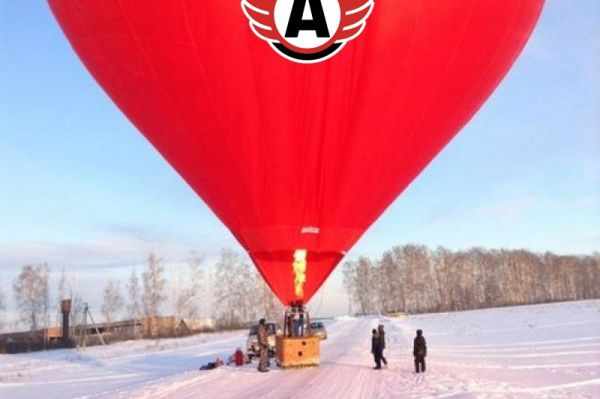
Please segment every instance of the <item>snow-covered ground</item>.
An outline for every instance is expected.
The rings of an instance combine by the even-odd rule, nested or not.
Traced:
[[[63,350],[15,355],[0,355],[0,399],[36,398],[306,398],[600,398],[600,300],[414,316],[403,319],[374,318],[341,318],[327,322],[329,339],[321,343],[321,367],[287,370],[273,368],[270,373],[257,373],[255,363],[242,367],[226,366],[215,370],[199,371],[199,367],[218,356],[226,357],[245,342],[245,331],[206,334],[180,339],[129,342],[103,347],[88,348],[84,351]],[[374,370],[370,349],[370,330],[382,322],[387,332],[388,369]],[[422,328],[429,346],[426,375],[413,374],[412,342],[416,328]]]

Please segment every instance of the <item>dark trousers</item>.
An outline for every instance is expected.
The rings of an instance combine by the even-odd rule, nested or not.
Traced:
[[[381,360],[385,366],[386,364],[387,366],[387,360],[384,356],[383,354],[383,350],[382,350],[380,355],[381,359]]]
[[[382,353],[380,351],[376,351],[373,353],[375,364],[376,364],[376,368],[379,369],[381,368]]]
[[[415,357],[415,369],[416,373],[423,372],[425,372],[426,368],[425,362],[425,358],[423,357]],[[420,367],[420,372],[419,369],[419,365]]]
[[[260,356],[258,366],[258,370],[261,371],[267,370],[269,366],[269,360],[268,347],[266,346],[261,346],[260,349]]]

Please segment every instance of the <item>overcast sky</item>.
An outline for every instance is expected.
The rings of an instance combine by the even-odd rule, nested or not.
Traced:
[[[82,289],[94,294],[109,276],[120,276],[142,263],[149,252],[154,251],[168,262],[182,262],[192,249],[204,254],[209,264],[223,247],[244,251],[200,199],[122,115],[84,69],[61,32],[44,0],[0,0],[0,288],[6,296],[12,296],[12,282],[23,264],[47,262],[56,273],[63,267],[79,273]],[[532,38],[512,70],[478,114],[365,234],[348,255],[348,259],[363,255],[378,257],[393,245],[416,243],[459,250],[477,246],[489,248],[522,248],[566,254],[587,254],[600,250],[600,0],[549,0]],[[346,309],[339,268],[312,302],[321,314],[341,313]]]

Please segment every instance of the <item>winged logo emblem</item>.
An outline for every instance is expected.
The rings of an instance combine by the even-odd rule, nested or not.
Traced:
[[[256,36],[269,43],[274,50],[282,56],[292,61],[302,63],[314,63],[323,61],[332,57],[340,51],[346,43],[354,39],[360,35],[366,26],[366,22],[374,7],[374,0],[241,0],[241,7],[249,22],[249,26]]]

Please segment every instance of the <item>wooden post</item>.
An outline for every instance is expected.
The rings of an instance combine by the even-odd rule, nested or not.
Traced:
[[[70,346],[70,331],[69,320],[71,308],[71,299],[66,299],[61,301],[62,325],[62,341],[64,346]]]

